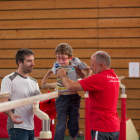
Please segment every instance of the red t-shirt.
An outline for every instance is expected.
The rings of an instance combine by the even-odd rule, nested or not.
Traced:
[[[85,91],[89,91],[89,113],[91,125],[91,129],[95,131],[106,132],[115,132],[120,130],[120,125],[118,116],[117,111],[117,107],[119,92],[119,79],[116,74],[115,74],[113,69],[108,69],[110,70],[106,70],[98,74],[93,75],[85,79],[79,81],[84,90]]]

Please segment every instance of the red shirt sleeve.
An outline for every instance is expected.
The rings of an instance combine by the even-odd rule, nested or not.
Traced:
[[[89,77],[79,81],[79,82],[83,88],[85,92],[86,91],[99,91],[100,90],[99,77],[98,76],[100,75],[97,74],[95,75],[93,75]]]

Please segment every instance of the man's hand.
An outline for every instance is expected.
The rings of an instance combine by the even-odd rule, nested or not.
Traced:
[[[18,121],[17,118],[22,118],[20,116],[16,114],[12,114],[11,119],[12,120],[14,124],[20,124],[24,122],[22,121]]]
[[[62,77],[66,75],[66,73],[65,69],[61,68],[62,69],[58,69],[57,71],[57,75],[61,80],[62,78]]]

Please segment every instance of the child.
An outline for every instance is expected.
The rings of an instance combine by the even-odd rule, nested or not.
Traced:
[[[86,71],[87,72],[84,76],[89,77],[91,72],[89,66],[83,62],[81,61],[76,57],[73,58],[73,52],[72,47],[65,43],[61,43],[56,47],[55,52],[57,61],[54,64],[53,68],[49,70],[47,74],[45,76],[42,81],[42,86],[44,86],[44,88],[54,88],[57,86],[59,94],[60,94],[58,98],[56,99],[55,104],[57,112],[57,121],[55,133],[54,140],[64,140],[64,136],[66,127],[66,122],[68,127],[71,138],[71,140],[75,140],[79,130],[79,118],[80,98],[81,98],[76,91],[72,93],[67,89],[65,88],[61,80],[58,76],[57,79],[57,83],[48,84],[45,84],[47,79],[54,73],[56,76],[57,74],[57,69],[63,68],[66,70],[68,78],[72,79],[72,80],[76,81],[79,79],[78,78],[75,67]],[[78,72],[81,77],[83,78],[83,74]],[[67,115],[68,117],[68,123],[67,120]],[[69,94],[71,93],[72,95]]]

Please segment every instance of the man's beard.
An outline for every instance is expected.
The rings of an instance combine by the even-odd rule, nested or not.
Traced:
[[[33,69],[34,68],[30,69],[30,67],[27,67],[23,69],[23,72],[27,74],[27,73],[31,73]]]

